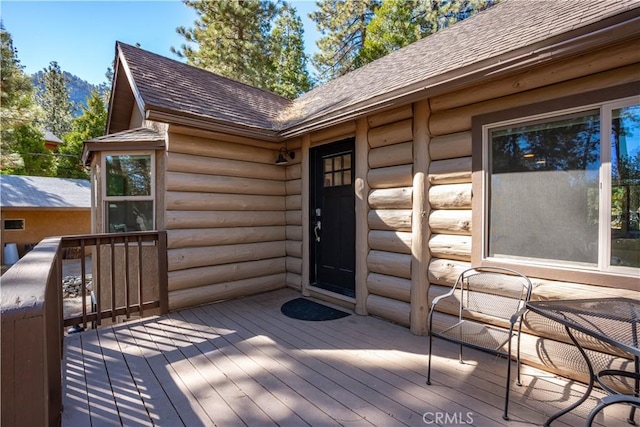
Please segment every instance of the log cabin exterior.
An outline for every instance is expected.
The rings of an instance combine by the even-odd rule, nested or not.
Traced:
[[[549,176],[537,174],[526,162],[551,162],[553,157],[525,151],[506,159],[519,162],[521,175],[488,160],[505,153],[494,148],[515,134],[560,127],[597,121],[607,126],[625,113],[637,118],[640,101],[640,1],[597,2],[548,2],[534,9],[524,2],[509,0],[328,83],[292,101],[122,43],[116,43],[116,69],[109,108],[108,135],[86,142],[84,158],[92,167],[94,232],[152,229],[167,230],[169,307],[173,310],[285,287],[354,309],[357,314],[375,316],[409,327],[414,334],[425,335],[429,300],[447,291],[461,271],[473,265],[509,266],[529,276],[534,284],[533,299],[615,296],[638,298],[640,282],[638,235],[619,236],[611,231],[610,154],[597,155],[579,166],[551,168]],[[576,351],[559,329],[528,314],[522,352],[523,362],[576,379],[586,378],[575,366]],[[575,169],[587,177],[589,169],[602,176],[593,187],[580,187],[577,205],[602,207],[578,220],[574,210],[561,215],[567,188],[560,182],[573,182]],[[122,188],[123,169],[147,180],[130,191]],[[617,366],[630,362],[613,353],[606,362]],[[605,131],[598,146],[609,147],[611,140]],[[285,166],[273,164],[283,152],[289,161]],[[438,314],[436,321],[445,321],[456,309]],[[594,345],[593,351],[612,352]],[[547,211],[550,217],[534,219]]]

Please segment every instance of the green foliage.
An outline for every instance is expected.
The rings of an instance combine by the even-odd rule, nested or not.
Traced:
[[[29,78],[25,74],[17,56],[17,51],[14,47],[11,35],[0,22],[1,57],[0,137],[2,145],[0,159],[2,173],[42,175],[52,175],[54,168],[53,156],[44,147],[43,134],[32,124],[37,116],[37,108],[33,100],[33,88]]]
[[[60,156],[58,162],[58,170],[57,174],[59,177],[74,178],[89,178],[88,169],[83,165],[81,157],[83,148],[83,142],[96,137],[101,136],[105,133],[107,114],[103,98],[98,89],[94,89],[87,100],[87,106],[82,105],[82,114],[75,119],[72,124],[72,130],[63,136],[63,140],[65,144],[61,146],[59,150]]]
[[[416,21],[420,27],[421,37],[425,37],[438,31],[448,27],[453,24],[468,18],[479,12],[484,10],[499,2],[501,0],[433,0],[431,1],[419,1],[414,14]]]
[[[365,64],[388,54],[394,51],[418,40],[422,36],[419,24],[414,14],[418,9],[420,2],[417,0],[386,0],[376,11],[374,16],[369,23],[367,27],[367,37],[359,54],[359,63]]]
[[[319,10],[310,15],[323,35],[317,42],[319,52],[313,56],[313,63],[319,72],[320,80],[325,81],[342,75],[418,40],[467,18],[495,4],[499,0],[384,0],[321,0],[316,2]]]
[[[365,43],[367,36],[367,27],[374,15],[375,10],[381,5],[380,0],[321,0],[316,2],[318,10],[309,15],[323,36],[317,42],[319,52],[312,57],[312,62],[318,71],[318,77],[320,81],[326,81],[343,75],[363,65],[359,57],[359,53]]]
[[[35,119],[37,110],[33,100],[33,88],[29,79],[24,73],[17,56],[17,51],[14,47],[11,35],[0,21],[1,57],[0,68],[1,72],[0,95],[0,135],[3,153],[9,148],[15,144],[16,140],[14,132],[16,128],[30,123]]]
[[[293,98],[309,90],[313,86],[307,68],[307,58],[304,51],[302,23],[294,8],[285,2],[279,3],[268,0],[236,0],[220,1],[184,0],[185,4],[197,11],[198,19],[192,28],[178,27],[177,32],[183,36],[187,42],[178,49],[172,48],[173,52],[179,56],[187,59],[188,63],[247,84],[274,92],[289,98]]]
[[[71,129],[72,115],[73,106],[69,98],[69,93],[66,85],[67,81],[56,61],[52,61],[47,69],[45,69],[39,82],[41,87],[37,92],[36,99],[43,112],[42,122],[42,126],[50,131],[57,136],[62,137]]]
[[[295,8],[285,3],[278,13],[271,36],[271,44],[272,58],[275,70],[273,86],[269,89],[287,98],[292,99],[311,89],[312,83],[307,68],[308,59],[304,51],[303,35],[304,31],[302,22],[296,12]]]
[[[34,124],[25,124],[14,129],[15,137],[17,142],[14,146],[11,155],[3,156],[3,160],[2,169],[3,173],[18,175],[43,176],[55,176],[56,168],[54,155],[44,146],[44,135]]]
[[[274,68],[270,56],[269,32],[277,9],[271,1],[249,0],[209,1],[195,0],[185,0],[184,3],[195,10],[198,16],[193,28],[178,27],[176,31],[188,41],[178,49],[172,48],[174,53],[187,59],[188,63],[254,86],[268,89],[273,80]],[[197,50],[190,46],[193,42],[197,46]]]

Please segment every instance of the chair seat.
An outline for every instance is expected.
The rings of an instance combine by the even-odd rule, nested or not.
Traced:
[[[514,334],[510,334],[509,330],[488,325],[468,320],[463,320],[439,333],[434,331],[434,335],[454,342],[461,343],[475,347],[482,350],[493,352],[497,354],[508,355],[507,351],[501,350]]]

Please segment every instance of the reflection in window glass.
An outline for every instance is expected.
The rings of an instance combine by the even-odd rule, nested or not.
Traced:
[[[108,207],[107,212],[107,223],[109,227],[109,232],[123,232],[144,231],[153,230],[153,201],[111,201],[106,202]]]
[[[343,169],[351,169],[351,154],[345,154],[343,157]]]
[[[324,172],[330,172],[333,170],[333,166],[332,159],[330,158],[325,158],[324,161]]]
[[[324,178],[324,187],[347,185],[351,185],[351,166],[351,153],[341,154],[324,158],[323,162],[325,175]]]
[[[611,138],[611,257],[610,261],[611,265],[640,267],[640,105],[635,105],[612,111]]]
[[[106,182],[107,196],[146,196],[151,195],[151,155],[107,155],[105,167],[106,171]]]
[[[329,173],[326,173],[324,179],[324,186],[327,187],[333,186],[333,178],[332,180],[333,175],[330,171]]]
[[[572,115],[559,117],[525,125],[517,125],[492,131],[490,135],[491,169],[489,204],[489,232],[488,251],[490,256],[503,256],[568,261],[596,265],[598,261],[599,202],[600,126],[599,110]]]
[[[346,185],[350,185],[351,183],[351,170],[346,170],[344,171],[343,172],[343,184]]]

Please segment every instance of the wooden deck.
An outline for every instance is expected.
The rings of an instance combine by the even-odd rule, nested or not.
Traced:
[[[512,385],[510,421],[502,420],[504,360],[471,350],[466,351],[467,364],[458,364],[456,347],[440,340],[435,342],[433,385],[425,386],[427,338],[414,336],[405,328],[375,318],[352,315],[335,321],[313,322],[293,320],[281,314],[280,305],[300,295],[290,289],[181,311],[172,314],[90,331],[67,337],[63,426],[157,425],[172,426],[323,426],[328,425],[387,426],[454,425],[499,426],[542,425],[549,415],[566,406],[583,394],[584,386],[529,367],[523,367],[523,387]],[[553,426],[580,426],[596,401],[592,398],[578,409],[555,422]],[[628,410],[624,407],[610,407],[596,421],[602,426],[624,425]],[[438,416],[441,423],[431,422]],[[592,396],[602,396],[598,390]]]

